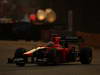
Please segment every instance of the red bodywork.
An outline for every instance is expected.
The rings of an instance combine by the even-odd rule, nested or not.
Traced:
[[[66,61],[67,57],[66,57],[69,53],[71,50],[70,48],[62,48],[64,47],[60,44],[61,40],[61,37],[57,36],[58,37],[53,37],[53,41],[51,42],[53,42],[53,46],[52,47],[48,47],[48,50],[51,50],[52,48],[56,48],[61,54],[63,58],[64,61]]]
[[[61,40],[61,37],[57,36],[55,37],[53,37],[52,40],[52,46],[48,47],[50,46],[46,46],[45,49],[46,47],[48,52],[54,48],[57,50],[58,50],[58,53],[59,51],[62,56],[62,60],[65,61],[66,61],[66,60],[68,57],[68,55],[72,49],[72,47],[66,48],[62,48],[64,47],[60,44]],[[27,56],[32,56],[33,53],[29,53],[27,54],[23,54]]]

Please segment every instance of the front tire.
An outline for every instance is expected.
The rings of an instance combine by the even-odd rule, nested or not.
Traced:
[[[27,51],[25,50],[27,49],[21,48],[20,48],[16,49],[16,50],[14,59],[18,58],[22,58],[26,61],[24,62],[28,62],[28,57],[22,54]]]
[[[24,67],[25,65],[25,60],[22,58],[16,58],[16,65],[20,67]]]
[[[16,48],[15,57],[14,57],[16,65],[22,67],[26,65],[24,64],[28,62],[28,57],[22,54],[27,51],[25,50],[27,49],[22,48],[18,48],[17,50]]]

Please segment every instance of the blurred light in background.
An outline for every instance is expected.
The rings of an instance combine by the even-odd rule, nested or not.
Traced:
[[[36,15],[35,14],[31,14],[29,17],[30,20],[32,21],[36,21]]]
[[[2,0],[2,3],[6,3],[4,4],[8,3],[8,0]]]
[[[47,10],[45,11],[47,15],[47,21],[50,23],[52,23],[56,21],[56,15],[55,11],[51,10],[53,9],[47,8],[49,9],[45,9]]]
[[[40,9],[38,10],[36,16],[37,14],[37,19],[41,21],[45,20],[46,18],[46,14],[44,10]]]

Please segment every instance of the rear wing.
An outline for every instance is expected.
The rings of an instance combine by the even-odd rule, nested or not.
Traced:
[[[84,39],[82,37],[72,36],[68,36],[65,38],[66,42],[75,43],[79,43],[84,42]]]

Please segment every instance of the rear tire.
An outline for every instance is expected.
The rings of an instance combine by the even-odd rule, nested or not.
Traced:
[[[80,62],[83,64],[90,64],[92,60],[92,49],[88,47],[84,48],[83,47],[80,51]]]

